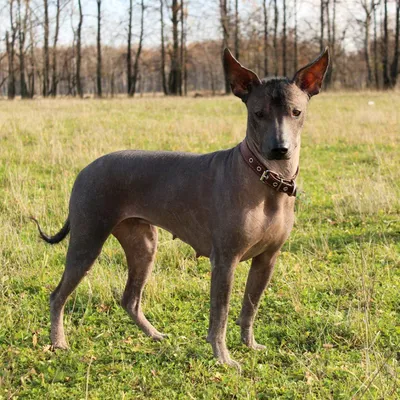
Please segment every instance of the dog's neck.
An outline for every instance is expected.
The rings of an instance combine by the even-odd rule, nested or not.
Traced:
[[[299,166],[300,152],[300,142],[297,148],[292,153],[290,158],[286,160],[268,160],[264,157],[259,149],[259,145],[255,143],[255,141],[246,134],[246,140],[249,148],[253,153],[266,168],[282,175],[286,179],[291,179],[295,175],[297,171]]]

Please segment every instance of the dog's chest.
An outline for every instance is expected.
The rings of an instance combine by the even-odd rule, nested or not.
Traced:
[[[258,207],[258,208],[249,212],[246,217],[244,225],[244,233],[247,237],[246,240],[249,246],[245,254],[246,259],[254,257],[266,251],[273,253],[279,250],[287,239],[293,226],[294,220],[294,213],[292,207],[269,208],[265,207]]]

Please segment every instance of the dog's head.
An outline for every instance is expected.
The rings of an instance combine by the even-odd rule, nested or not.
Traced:
[[[254,72],[242,66],[232,55],[227,48],[224,52],[224,65],[233,93],[245,102],[248,112],[247,135],[256,146],[258,150],[266,159],[273,160],[289,159],[300,143],[300,132],[304,123],[308,101],[313,96],[319,93],[329,64],[329,52],[327,47],[324,52],[314,61],[296,72],[293,79],[283,78],[273,78],[260,80]]]

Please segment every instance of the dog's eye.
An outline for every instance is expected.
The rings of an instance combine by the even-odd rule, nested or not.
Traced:
[[[292,110],[292,115],[296,117],[300,116],[301,112],[301,110],[295,109]]]
[[[259,118],[262,118],[264,115],[265,114],[261,111],[257,111],[256,113],[255,111],[255,115]]]

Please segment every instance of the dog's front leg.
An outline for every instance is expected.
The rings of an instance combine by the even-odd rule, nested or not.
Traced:
[[[211,286],[210,320],[207,341],[212,345],[214,356],[222,363],[234,366],[240,370],[240,366],[236,361],[232,360],[226,346],[226,336],[227,322],[229,307],[229,302],[233,281],[234,271],[238,263],[238,257],[234,257],[230,255],[223,254],[214,250],[210,259],[212,265]]]
[[[241,328],[241,338],[244,344],[254,349],[259,350],[265,349],[265,346],[258,344],[254,338],[253,328],[254,320],[258,307],[261,296],[269,282],[271,277],[275,261],[278,253],[277,252],[272,254],[265,252],[254,258],[253,258],[246,285],[242,308],[240,316],[237,321],[237,323]]]

